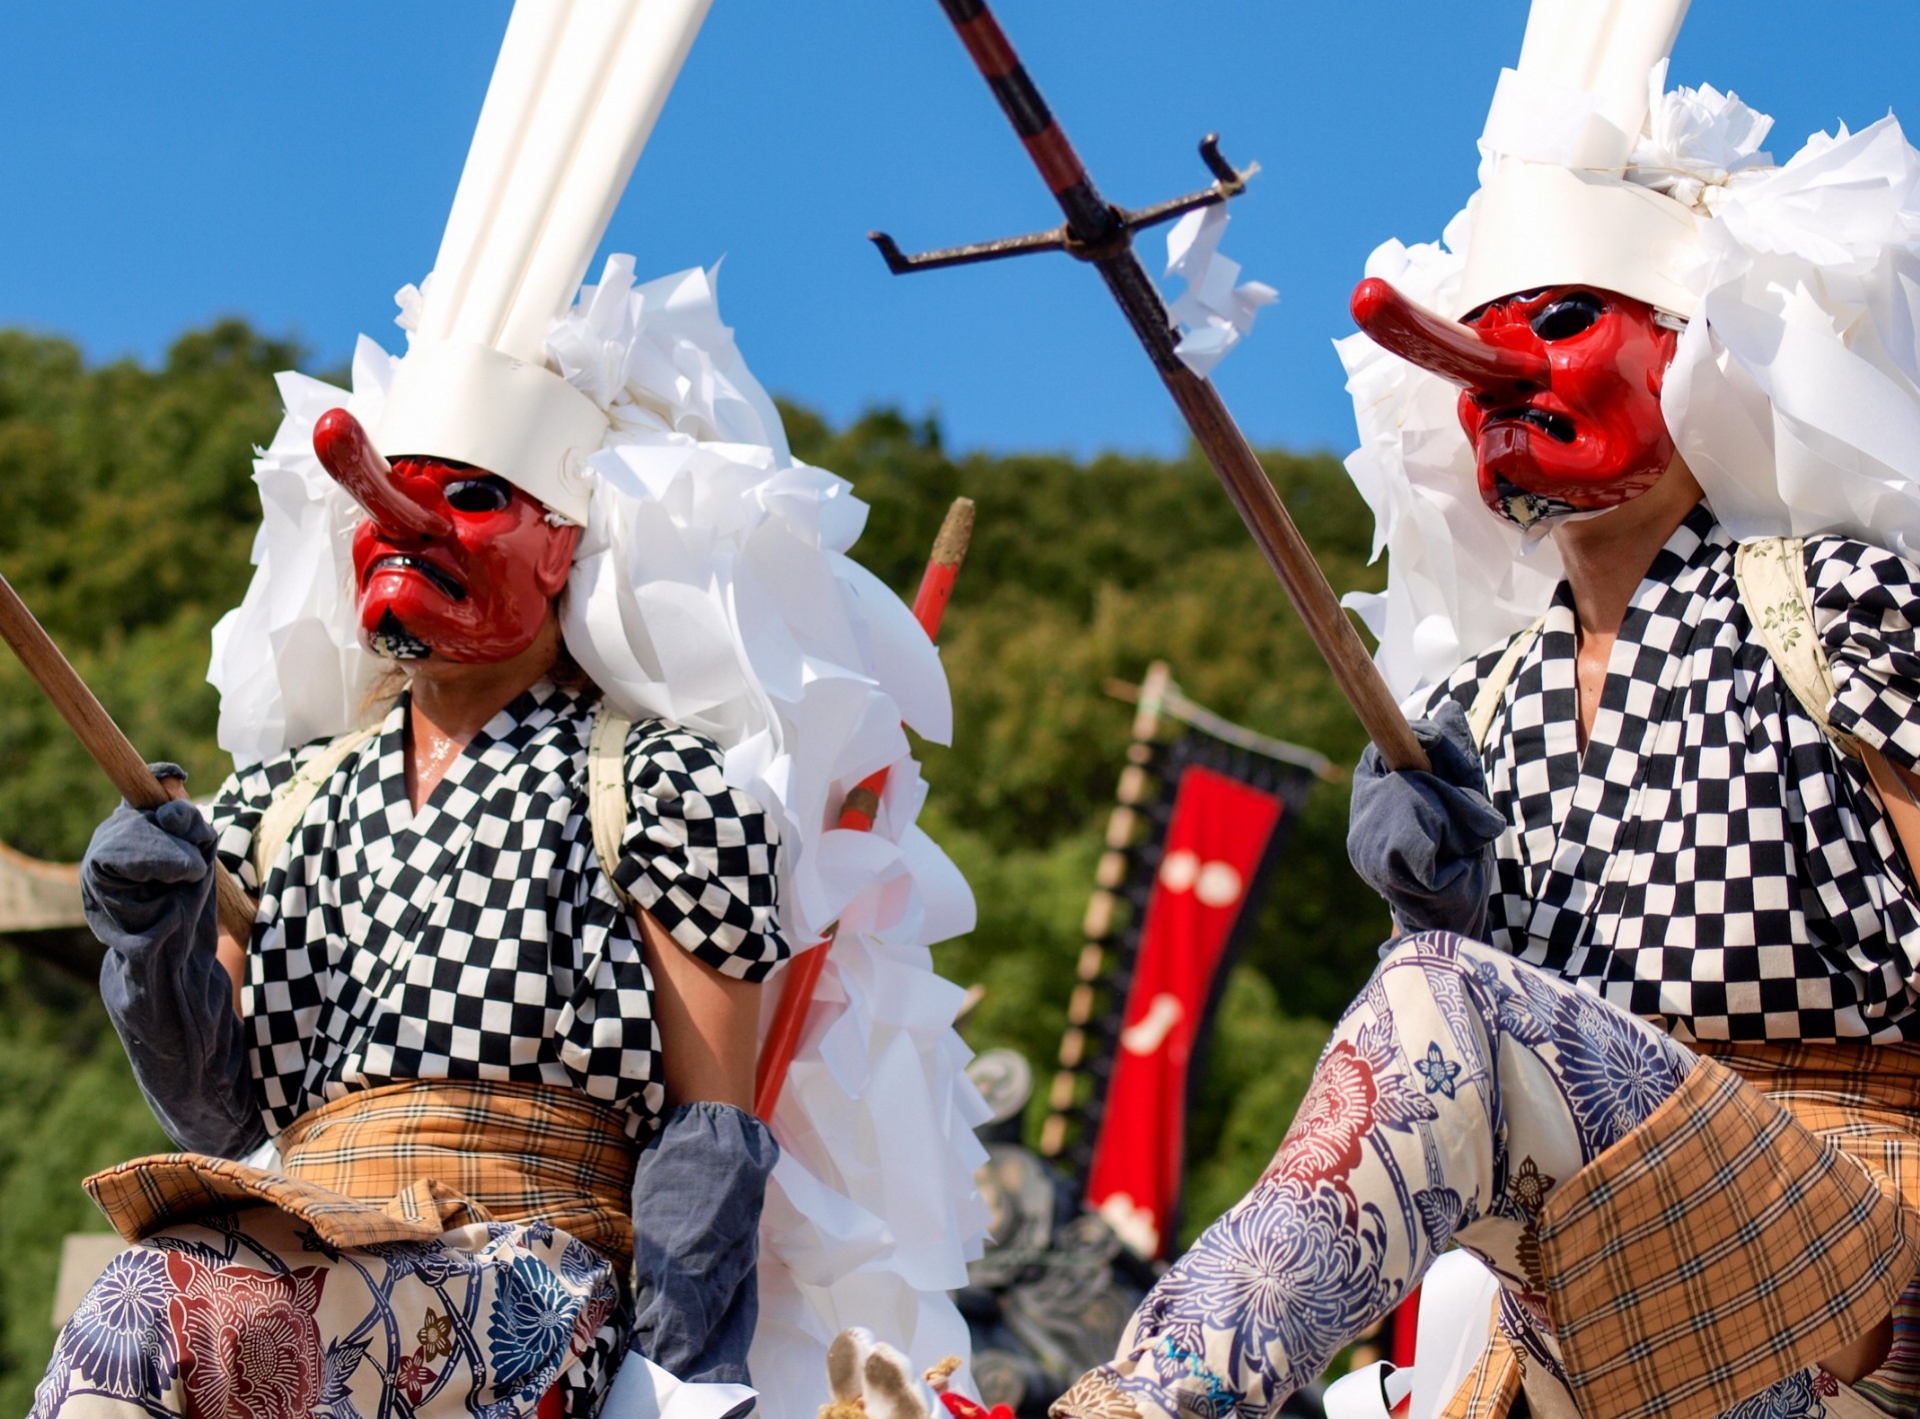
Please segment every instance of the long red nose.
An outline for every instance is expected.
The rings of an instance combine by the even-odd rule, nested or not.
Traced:
[[[400,477],[373,446],[363,427],[348,410],[336,408],[321,416],[315,426],[313,438],[314,451],[325,469],[368,513],[383,530],[402,539],[438,540],[451,534],[452,522],[442,508],[424,498],[429,489],[415,480]]]
[[[1356,286],[1349,305],[1356,324],[1377,344],[1460,387],[1481,391],[1523,385],[1544,388],[1549,384],[1550,364],[1543,351],[1492,345],[1470,326],[1442,317],[1410,300],[1382,278],[1367,278]]]

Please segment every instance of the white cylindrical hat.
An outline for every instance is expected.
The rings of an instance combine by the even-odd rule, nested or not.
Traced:
[[[1451,314],[1460,318],[1494,300],[1520,292],[1562,285],[1589,285],[1624,294],[1684,318],[1693,315],[1697,295],[1686,285],[1685,272],[1696,251],[1696,216],[1674,199],[1610,173],[1502,157],[1479,194],[1474,211],[1466,269]]]
[[[712,0],[707,0],[518,0],[507,30],[413,335],[373,439],[384,456],[430,455],[474,464],[506,478],[566,517],[584,523],[592,484],[578,466],[601,446],[609,425],[602,409],[548,366],[547,339],[554,322],[567,311]]]
[[[1682,203],[1629,178],[1629,167],[1649,114],[1653,77],[1664,65],[1688,8],[1688,0],[1534,0],[1518,66],[1502,73],[1482,138],[1484,183],[1473,212],[1467,267],[1452,314],[1464,315],[1494,299],[1552,285],[1583,284],[1620,292],[1684,317],[1693,314],[1694,298],[1682,276],[1696,244],[1695,217]]]
[[[607,416],[595,402],[542,363],[523,360],[489,346],[459,341],[417,342],[395,368],[393,385],[374,439],[384,456],[429,455],[494,471],[573,522],[585,523],[593,486],[581,463],[601,447],[608,429]]]

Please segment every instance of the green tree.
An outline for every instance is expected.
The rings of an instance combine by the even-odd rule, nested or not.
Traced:
[[[89,370],[67,341],[0,331],[0,488],[6,488],[7,515],[0,519],[0,567],[143,753],[186,765],[198,789],[211,788],[229,769],[213,740],[218,698],[204,681],[211,625],[240,598],[250,573],[248,555],[261,512],[250,479],[252,447],[268,440],[279,418],[272,373],[299,363],[298,347],[262,338],[236,320],[182,337],[157,371],[124,361]],[[0,656],[0,840],[39,856],[73,860],[115,797],[16,662]]]
[[[251,449],[270,437],[280,414],[271,374],[299,363],[299,350],[231,320],[181,338],[158,370],[125,361],[89,369],[69,342],[0,331],[0,482],[8,501],[0,526],[0,567],[143,752],[185,764],[203,792],[231,768],[213,741],[218,699],[204,681],[211,625],[240,598],[250,573],[248,554],[261,511],[250,480]],[[89,980],[51,969],[0,943],[0,1413],[25,1413],[54,1336],[49,1311],[62,1236],[105,1226],[77,1182],[102,1166],[169,1146],[141,1098]],[[72,861],[115,801],[113,793],[12,657],[0,655],[0,841],[39,856]]]

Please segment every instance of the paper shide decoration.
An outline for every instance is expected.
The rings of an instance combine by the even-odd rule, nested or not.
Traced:
[[[1920,550],[1920,280],[1920,157],[1891,116],[1859,132],[1817,133],[1782,166],[1761,150],[1773,120],[1710,86],[1664,92],[1665,60],[1652,67],[1647,117],[1622,177],[1672,198],[1694,214],[1695,240],[1673,268],[1692,305],[1661,396],[1668,427],[1721,522],[1738,538],[1843,534],[1914,558]],[[1542,614],[1562,574],[1554,544],[1489,514],[1476,496],[1473,454],[1454,412],[1458,390],[1357,335],[1337,341],[1361,441],[1347,461],[1348,472],[1376,515],[1375,556],[1390,551],[1388,590],[1346,597],[1379,641],[1378,663],[1397,694],[1410,698]],[[1457,309],[1479,194],[1434,243],[1383,243],[1365,267],[1429,309]],[[1565,105],[1530,109],[1503,83],[1483,143],[1485,177],[1514,143],[1544,162],[1576,140]]]
[[[902,725],[939,743],[951,736],[951,702],[937,652],[900,597],[847,555],[867,516],[845,479],[793,459],[776,411],[721,321],[713,272],[697,269],[637,284],[631,257],[615,256],[549,333],[550,365],[609,415],[611,432],[586,464],[594,489],[565,597],[563,632],[569,651],[624,713],[663,716],[713,737],[724,751],[727,776],[778,818],[784,844],[783,929],[795,944],[816,943],[837,920],[835,951],[816,998],[819,1020],[796,1059],[773,1123],[782,1145],[763,1222],[762,1323],[751,1362],[770,1419],[813,1412],[800,1399],[817,1389],[825,1348],[847,1309],[893,1325],[890,1341],[913,1354],[964,1351],[966,1328],[950,1300],[988,1223],[971,1178],[986,1155],[971,1131],[987,1115],[962,1069],[970,1052],[951,1027],[964,993],[932,972],[928,945],[972,929],[974,907],[964,879],[915,821],[927,792]],[[355,352],[351,393],[296,372],[278,376],[287,417],[254,466],[264,512],[246,599],[216,627],[210,680],[221,690],[220,743],[243,765],[352,727],[382,663],[357,641],[350,541],[362,512],[313,456],[313,423],[336,406],[375,427],[398,361],[365,336]],[[890,770],[871,834],[831,830],[845,792],[881,767]],[[826,1140],[867,1135],[884,1118],[889,1146],[873,1156],[829,1148]],[[398,324],[411,330],[433,290],[403,290]]]
[[[1163,276],[1184,280],[1184,292],[1169,303],[1169,315],[1184,331],[1174,353],[1195,373],[1204,379],[1251,330],[1258,310],[1280,299],[1275,288],[1257,281],[1240,282],[1241,265],[1219,253],[1220,241],[1231,218],[1223,203],[1188,212],[1167,233],[1168,260]]]

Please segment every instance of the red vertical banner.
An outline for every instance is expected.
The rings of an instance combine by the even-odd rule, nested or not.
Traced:
[[[1159,867],[1148,902],[1088,1183],[1088,1201],[1133,1249],[1148,1258],[1166,1255],[1183,1172],[1189,1072],[1194,1047],[1205,1022],[1220,965],[1285,805],[1280,797],[1203,766],[1189,764],[1180,775]]]

